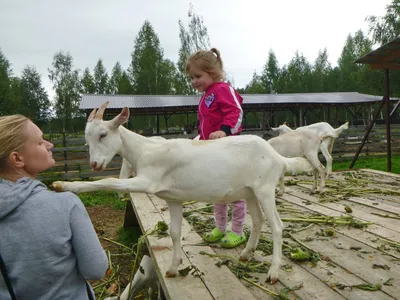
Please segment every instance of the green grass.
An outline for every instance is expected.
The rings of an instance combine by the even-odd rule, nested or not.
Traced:
[[[117,193],[116,192],[102,191],[96,191],[94,192],[82,193],[78,195],[85,206],[107,205],[111,206],[115,209],[121,210],[125,209],[126,203],[126,202],[120,200]]]
[[[381,157],[359,157],[354,165],[353,169],[357,169],[366,168],[383,171],[387,171],[387,159],[385,155]],[[336,162],[334,161],[332,167],[334,171],[348,170],[352,160],[349,160]],[[400,155],[392,155],[392,173],[400,174]]]
[[[135,227],[125,228],[122,227],[118,230],[119,236],[118,242],[125,245],[129,247],[131,247],[137,243],[139,238],[142,234],[141,230],[139,226]]]

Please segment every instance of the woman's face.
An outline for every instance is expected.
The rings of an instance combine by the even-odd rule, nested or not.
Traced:
[[[51,149],[53,148],[53,144],[43,139],[43,133],[35,124],[30,121],[27,122],[25,133],[26,132],[27,139],[21,151],[19,151],[20,158],[23,163],[22,167],[27,174],[34,178],[38,175],[37,174],[55,165],[55,161],[52,157]]]

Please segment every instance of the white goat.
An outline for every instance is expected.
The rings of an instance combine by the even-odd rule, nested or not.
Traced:
[[[129,161],[124,158],[123,158],[121,166],[119,178],[122,179],[128,179],[128,178],[136,176],[136,172],[135,170],[129,162]],[[149,138],[156,140],[164,140],[166,139],[160,136],[154,136]],[[120,199],[122,199],[124,197],[124,193],[118,193]]]
[[[320,193],[325,193],[325,169],[320,162],[318,158],[318,152],[321,144],[324,140],[337,137],[338,136],[335,132],[323,135],[318,135],[314,130],[307,129],[291,131],[268,140],[268,143],[281,155],[285,157],[305,157],[312,166],[314,177],[314,182],[310,193],[315,193],[317,185],[318,174],[320,177]],[[282,174],[280,182],[280,187],[278,195],[282,195],[284,191],[283,174]],[[307,171],[305,168],[303,171]]]
[[[253,225],[249,241],[240,256],[240,260],[248,260],[257,246],[264,218],[261,207],[272,231],[273,245],[273,255],[268,277],[272,283],[277,282],[282,253],[282,231],[284,226],[277,212],[275,201],[275,188],[282,173],[296,168],[296,164],[309,164],[304,158],[285,158],[277,153],[262,137],[251,135],[235,136],[215,140],[197,141],[186,139],[170,139],[162,141],[147,138],[130,131],[121,125],[129,119],[129,109],[125,107],[118,116],[108,122],[102,120],[107,101],[96,114],[95,108],[89,116],[85,131],[85,138],[89,146],[90,164],[94,170],[102,171],[117,153],[127,160],[137,172],[136,177],[128,179],[109,178],[90,182],[54,182],[53,186],[56,191],[70,191],[77,193],[101,190],[110,190],[120,192],[133,192],[154,194],[167,202],[171,217],[170,233],[173,245],[173,254],[172,263],[166,273],[166,277],[175,277],[178,273],[178,267],[181,262],[181,243],[182,203],[189,199],[201,202],[216,203],[227,203],[246,198],[248,210],[252,218]]]
[[[297,131],[305,129],[309,129],[315,131],[319,135],[326,135],[331,133],[338,136],[345,130],[348,129],[348,122],[335,129],[328,123],[324,122],[319,122],[307,126],[299,127],[295,130]],[[326,167],[326,179],[332,174],[332,162],[333,160],[331,155],[334,144],[336,138],[327,138],[322,141],[319,148],[325,158],[327,166]],[[274,131],[278,131],[280,135],[288,132],[295,131],[289,127],[284,123],[284,124],[274,128],[274,127],[270,128]]]
[[[140,263],[140,266],[135,275],[132,281],[125,289],[121,295],[119,299],[122,300],[128,300],[133,299],[142,289],[148,288],[148,293],[149,299],[152,299],[154,291],[158,289],[158,295],[157,299],[160,300],[161,298],[161,294],[160,283],[152,260],[148,255],[144,255]],[[114,297],[108,297],[103,300],[116,300],[119,298],[116,296]],[[128,299],[130,288],[130,299]]]

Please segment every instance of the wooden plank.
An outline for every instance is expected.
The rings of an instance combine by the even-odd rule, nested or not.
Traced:
[[[215,299],[225,300],[226,299],[239,299],[243,300],[252,299],[256,299],[249,290],[242,285],[238,278],[225,266],[217,267],[216,264],[221,259],[200,255],[199,252],[204,251],[208,253],[215,253],[209,246],[196,246],[184,245],[183,249],[189,260],[192,264],[198,267],[203,274],[202,278],[207,288]]]
[[[295,194],[291,191],[284,195],[279,198],[307,209],[314,212],[324,215],[329,216],[340,216],[345,214],[341,211],[333,210],[330,208],[320,205],[317,203],[303,204],[304,200],[300,198]],[[374,224],[370,225],[364,230],[377,235],[385,238],[392,241],[400,241],[400,235],[398,232],[391,229],[385,228],[379,225]]]
[[[370,169],[365,168],[363,169],[359,169],[359,171],[370,173],[374,174],[387,176],[391,177],[400,178],[400,174],[393,173],[382,171]]]
[[[316,266],[308,263],[300,263],[299,265],[329,287],[334,288],[334,290],[344,298],[346,299],[353,300],[363,299],[364,300],[392,300],[393,298],[381,291],[372,292],[368,291],[364,291],[356,288],[352,289],[341,289],[335,288],[335,284],[340,283],[349,286],[363,283],[368,285],[369,283],[361,279],[338,265],[336,265],[331,262],[319,261]]]
[[[202,242],[201,238],[184,219],[182,225],[182,250],[185,257],[184,261],[188,261],[189,265],[194,264],[204,275],[199,278],[189,275],[183,279],[179,277],[180,285],[181,289],[175,290],[175,287],[168,282],[177,280],[174,278],[168,278],[164,280],[165,282],[164,286],[171,299],[202,299],[203,295],[196,295],[200,298],[192,298],[191,294],[194,294],[192,283],[184,281],[189,277],[193,277],[201,281],[203,285],[196,288],[200,289],[207,290],[212,299],[255,299],[252,295],[239,281],[230,271],[226,266],[218,267],[215,265],[216,259],[198,254],[200,250],[210,253],[215,253],[209,246],[201,245],[193,245],[197,242]],[[153,195],[135,194],[131,194],[133,204],[142,228],[152,229],[157,223],[156,219],[170,223],[170,216],[168,211],[159,209],[165,207],[166,202]],[[159,276],[164,276],[164,273],[170,265],[172,257],[172,241],[170,237],[155,240],[153,236],[148,236],[148,243],[160,270]],[[164,257],[162,260],[157,259],[160,254]],[[164,259],[165,253],[168,253],[168,259]],[[186,288],[191,290],[187,292]],[[186,267],[184,265],[179,268]]]
[[[329,202],[319,203],[319,199],[314,196],[303,193],[299,193],[297,196],[302,199],[313,202],[325,207],[341,212],[345,215],[352,216],[360,220],[371,222],[378,224],[383,227],[394,230],[400,234],[400,220],[397,219],[385,218],[372,214],[373,213],[379,213],[379,210],[374,207],[370,207],[353,203],[352,205],[353,211],[350,215],[344,211],[344,205],[349,205],[349,203],[345,200],[340,201],[340,204],[336,202]]]
[[[146,237],[146,241],[159,277],[162,288],[167,299],[191,299],[195,300],[200,299],[213,299],[201,279],[190,275],[183,277],[178,276],[174,278],[165,278],[165,274],[171,263],[172,257],[172,241],[170,237],[159,238],[151,235]],[[164,221],[163,219],[149,198],[147,194],[135,193],[131,193],[131,200],[133,206],[143,233],[147,232],[155,228],[156,224],[160,221]],[[182,264],[180,268],[188,267],[192,264],[190,263],[183,251],[182,256]]]
[[[400,207],[395,207],[395,206],[377,202],[374,200],[356,197],[350,197],[347,201],[360,204],[363,205],[377,209],[387,213],[398,215],[400,218]]]
[[[389,257],[383,255],[379,252],[354,240],[341,235],[338,238],[313,240],[307,239],[307,233],[303,232],[299,232],[295,234],[297,239],[302,240],[304,244],[311,248],[315,251],[329,257],[333,262],[366,282],[373,284],[382,284],[382,289],[383,292],[390,295],[395,298],[400,294],[400,280],[393,280],[393,285],[389,286],[383,285],[389,278],[400,279],[400,264],[398,261],[394,261]],[[364,250],[370,251],[373,254],[368,254],[362,255],[357,251],[349,249],[352,247],[360,247]],[[385,265],[389,266],[390,270],[386,270],[379,268],[373,268],[373,264],[380,265]]]

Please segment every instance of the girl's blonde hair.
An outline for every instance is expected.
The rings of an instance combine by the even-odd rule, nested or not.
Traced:
[[[215,81],[224,80],[225,76],[223,69],[223,64],[220,53],[216,48],[212,48],[209,50],[200,50],[188,57],[186,64],[186,73],[189,73],[191,68],[194,67],[199,69],[209,74]]]
[[[26,122],[30,120],[26,116],[15,114],[17,115],[4,116],[0,117],[0,173],[5,172],[7,165],[7,160],[10,154],[15,151],[19,151],[23,147],[26,140],[25,128]]]

